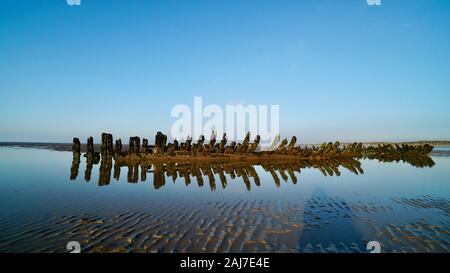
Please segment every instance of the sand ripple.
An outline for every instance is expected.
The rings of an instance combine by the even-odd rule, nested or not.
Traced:
[[[83,252],[366,252],[365,245],[368,240],[379,240],[385,252],[448,252],[450,241],[448,227],[448,200],[430,196],[425,196],[417,199],[393,198],[391,205],[381,205],[360,201],[349,202],[341,198],[327,197],[313,197],[307,200],[283,201],[259,201],[231,200],[200,202],[183,202],[163,203],[149,200],[145,205],[133,201],[117,202],[112,210],[103,207],[87,210],[82,208],[78,210],[72,209],[69,214],[56,214],[50,217],[39,215],[19,215],[0,220],[0,252],[66,252],[65,246],[68,241],[76,240],[81,244]],[[437,221],[426,218],[416,218],[403,223],[385,220],[398,209],[407,209],[436,210],[447,215]]]

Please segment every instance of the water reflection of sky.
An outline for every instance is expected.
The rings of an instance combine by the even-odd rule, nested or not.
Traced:
[[[267,201],[276,204],[301,204],[306,208],[321,200],[335,200],[342,203],[365,206],[384,207],[393,207],[393,199],[428,196],[449,201],[450,193],[448,179],[450,175],[450,157],[434,157],[435,165],[431,168],[418,168],[405,163],[380,163],[376,161],[365,160],[361,161],[364,174],[356,175],[344,168],[340,168],[341,176],[324,176],[318,169],[302,169],[300,174],[296,172],[297,184],[293,183],[290,178],[285,182],[280,176],[280,187],[276,185],[270,173],[265,172],[261,166],[255,167],[261,182],[258,188],[250,176],[251,188],[249,192],[241,176],[234,179],[227,177],[227,186],[223,189],[217,174],[215,191],[211,191],[207,176],[204,176],[204,186],[199,188],[194,177],[187,187],[180,176],[174,183],[171,177],[166,177],[164,186],[158,189],[153,187],[153,174],[148,172],[146,181],[134,183],[127,182],[127,167],[122,167],[119,181],[114,180],[111,174],[110,185],[98,186],[100,164],[94,165],[90,182],[84,181],[85,158],[81,158],[78,177],[74,180],[69,180],[73,153],[34,149],[12,148],[0,148],[0,222],[7,222],[8,218],[26,215],[42,218],[95,208],[105,211],[114,211],[116,207],[131,201],[145,204],[150,201],[162,204],[188,204],[192,202],[248,202]],[[448,210],[446,217],[437,210],[427,210],[413,209],[398,205],[395,209],[369,215],[370,220],[379,224],[396,223],[400,224],[414,222],[425,219],[448,226]],[[334,225],[334,229],[323,227],[320,232],[304,231],[306,235],[298,244],[335,236],[337,231],[340,235],[340,240],[355,240],[355,236],[370,236],[371,232],[353,217],[329,219],[322,213],[322,220],[328,222],[338,220]],[[300,214],[294,217],[308,217]]]
[[[285,200],[309,195],[318,189],[334,196],[350,197],[356,194],[365,194],[380,197],[394,195],[418,195],[437,194],[447,197],[450,192],[448,181],[450,173],[450,157],[439,157],[433,158],[436,164],[433,168],[417,168],[405,163],[380,163],[376,161],[365,160],[361,161],[364,174],[356,175],[344,168],[340,168],[341,176],[323,176],[318,169],[302,169],[300,174],[295,172],[298,181],[295,185],[289,177],[287,183],[280,176],[280,187],[275,184],[270,173],[265,172],[260,166],[254,166],[262,182],[258,188],[251,177],[251,190],[248,191],[241,176],[232,179],[227,175],[227,187],[223,189],[219,179],[215,174],[216,191],[212,192],[208,181],[208,177],[204,176],[204,187],[199,187],[195,178],[191,178],[191,184],[186,186],[181,176],[174,183],[171,177],[166,177],[164,186],[156,190],[153,186],[153,174],[148,172],[146,181],[134,183],[127,183],[127,167],[122,167],[119,182],[111,178],[110,185],[98,187],[99,164],[93,165],[91,182],[86,182],[83,177],[85,169],[85,160],[82,156],[77,179],[73,181],[68,180],[72,159],[72,154],[68,152],[57,152],[45,150],[14,148],[0,148],[0,172],[2,176],[1,191],[6,199],[14,199],[14,196],[6,196],[5,192],[20,192],[22,196],[30,194],[36,197],[41,194],[46,198],[63,193],[70,195],[92,193],[100,195],[126,196],[130,194],[137,196],[155,195],[159,196],[172,195],[194,198],[255,198]]]

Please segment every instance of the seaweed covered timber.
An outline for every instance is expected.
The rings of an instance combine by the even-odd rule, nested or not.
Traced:
[[[297,139],[294,135],[290,141],[285,139],[278,143],[274,142],[269,151],[261,151],[259,145],[261,136],[257,135],[253,142],[250,141],[250,133],[248,133],[242,143],[232,142],[228,145],[225,133],[219,142],[213,132],[209,141],[205,141],[205,137],[201,135],[196,143],[192,143],[192,139],[188,138],[186,142],[180,143],[176,140],[172,143],[167,143],[167,136],[158,131],[155,137],[155,145],[149,145],[148,139],[143,138],[141,143],[140,137],[130,137],[127,151],[123,151],[121,139],[116,140],[113,146],[113,135],[106,133],[102,133],[100,152],[95,152],[92,136],[87,139],[87,147],[85,156],[88,162],[98,162],[100,158],[107,160],[108,155],[114,157],[116,162],[123,165],[147,163],[191,162],[196,161],[230,162],[243,161],[249,164],[258,164],[302,160],[322,160],[351,158],[358,159],[362,158],[377,159],[381,161],[416,161],[423,157],[426,162],[429,154],[434,147],[428,144],[422,145],[397,145],[387,144],[375,146],[365,146],[361,143],[355,143],[348,145],[342,145],[338,142],[324,144],[310,148],[297,145]],[[79,138],[74,138],[72,150],[75,156],[81,154],[81,146]]]

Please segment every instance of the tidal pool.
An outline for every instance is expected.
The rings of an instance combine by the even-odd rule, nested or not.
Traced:
[[[402,162],[381,163],[375,160],[362,159],[355,163],[336,164],[323,168],[306,164],[259,166],[202,166],[184,169],[179,166],[157,166],[147,169],[136,166],[120,167],[100,162],[87,167],[85,158],[81,157],[79,164],[72,162],[72,153],[41,149],[0,147],[0,252],[67,252],[66,246],[69,241],[80,242],[82,252],[368,252],[366,246],[369,241],[379,241],[382,252],[448,252],[450,248],[449,223],[450,203],[450,156],[431,156],[432,164],[413,164]]]

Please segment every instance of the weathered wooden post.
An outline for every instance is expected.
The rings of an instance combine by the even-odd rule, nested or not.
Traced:
[[[197,143],[196,148],[194,152],[197,153],[202,153],[203,151],[205,139],[204,135],[200,135],[198,140]]]
[[[164,153],[167,140],[167,136],[161,133],[162,132],[157,132],[156,136],[155,137],[155,148],[153,149],[154,153],[158,154],[162,154]]]
[[[73,138],[73,141],[72,150],[74,154],[76,153],[80,154],[81,152],[81,146],[79,138]]]
[[[163,140],[162,147],[165,148],[165,147],[167,144],[167,135],[163,134]],[[162,150],[164,151],[164,149]]]
[[[94,149],[93,138],[91,135],[87,140],[87,154],[90,155],[88,154],[92,155],[94,153]]]
[[[153,151],[153,153],[157,154],[161,154],[162,153],[161,150],[161,134],[162,134],[161,132],[157,132],[157,134],[155,136],[155,145]]]
[[[197,143],[200,147],[197,148],[199,148],[203,146],[205,139],[204,135],[200,135]]]
[[[276,149],[274,152],[276,154],[280,154],[284,151],[285,147],[286,146],[288,141],[286,140],[288,139],[283,139],[283,140],[280,144]]]
[[[240,154],[245,153],[246,149],[247,150],[250,138],[250,132],[248,132],[243,142],[241,143],[243,144],[238,144],[237,148],[236,149],[235,154]]]
[[[115,154],[116,154],[120,155],[122,151],[122,146],[121,139],[117,139],[119,140],[116,140],[115,149]]]
[[[113,152],[113,138],[112,134],[107,134],[107,153],[112,154]]]
[[[293,136],[290,143],[289,144],[286,149],[285,154],[289,154],[288,155],[292,153],[295,147],[295,146],[297,139],[295,136]]]
[[[134,152],[134,137],[130,137],[129,139],[129,143],[128,152],[129,154],[133,154]]]
[[[148,151],[148,139],[144,138],[143,137],[142,143],[142,147],[141,152],[143,153],[147,153]]]
[[[219,149],[219,153],[223,153],[227,142],[226,133],[224,133],[222,139],[220,143]]]
[[[135,136],[134,139],[134,152],[137,154],[139,154],[140,150],[140,138],[137,136]]]
[[[107,149],[106,144],[107,146],[107,135],[106,133],[102,133],[101,138],[101,154],[105,154]]]
[[[191,149],[192,138],[188,135],[186,139],[186,151],[189,156]]]
[[[73,151],[73,157],[71,169],[70,180],[75,180],[78,175],[78,173],[80,162],[80,153],[81,155],[80,148],[80,142],[78,138],[74,138],[73,141],[72,149]]]
[[[210,138],[208,150],[205,152],[209,153],[213,151],[216,141],[216,133],[214,131],[211,133],[211,137]]]
[[[111,134],[107,133],[102,133],[101,146],[101,153],[104,154],[109,154],[113,153],[113,138]]]
[[[85,154],[86,160],[86,166],[85,173],[84,177],[85,181],[89,182],[91,178],[91,173],[93,165],[94,147],[93,141],[93,137],[91,136],[87,138],[87,143],[86,156]]]

